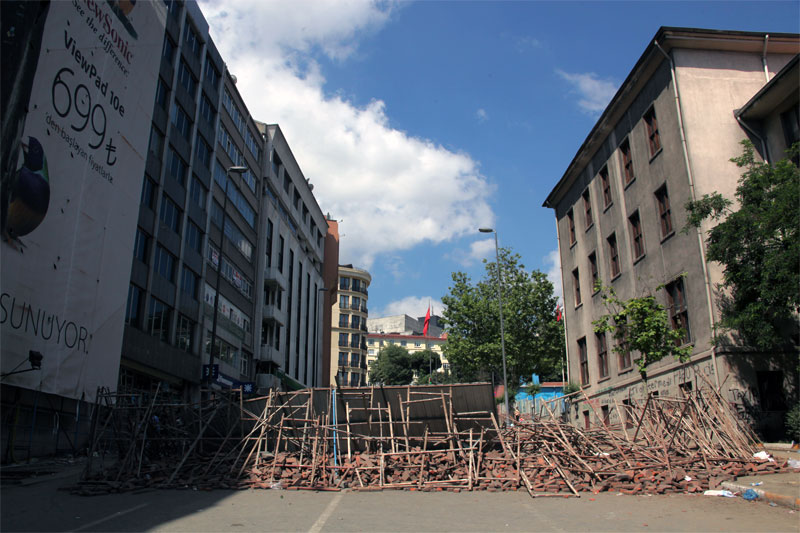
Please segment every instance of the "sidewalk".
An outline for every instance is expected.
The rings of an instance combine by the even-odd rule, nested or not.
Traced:
[[[759,495],[759,499],[773,504],[793,509],[800,510],[800,468],[791,472],[766,475],[755,475],[739,477],[734,481],[721,482],[721,488],[734,492],[741,496],[747,489],[752,489]],[[800,461],[800,453],[796,450],[765,444],[765,448],[780,465],[790,459]]]

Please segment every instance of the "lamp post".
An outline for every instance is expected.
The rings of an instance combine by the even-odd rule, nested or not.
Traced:
[[[217,333],[219,296],[222,273],[222,264],[224,256],[224,240],[225,236],[224,232],[225,224],[227,217],[228,193],[228,187],[231,180],[231,174],[242,174],[248,171],[248,168],[244,166],[230,166],[226,172],[226,179],[224,191],[225,197],[223,202],[222,217],[220,231],[220,242],[219,257],[217,267],[217,276],[215,286],[214,309],[212,323],[212,327],[208,373],[206,381],[210,384],[213,380],[213,367],[215,355],[215,349]],[[238,189],[238,186],[234,185]]]
[[[312,382],[311,386],[313,387],[316,385],[317,369],[317,364],[319,352],[322,343],[319,342],[318,333],[318,328],[320,320],[324,320],[324,308],[323,310],[321,318],[318,313],[315,323],[314,340],[315,344],[313,366]],[[329,290],[323,287],[317,289],[318,299],[320,294]],[[318,300],[317,307],[317,312],[319,311],[320,303]],[[324,293],[321,298],[324,305]]]
[[[494,233],[497,265],[498,289],[498,295],[500,319],[501,347],[503,369],[504,399],[506,416],[510,416],[507,381],[506,360],[504,337],[503,305],[502,300],[502,281],[501,266],[499,258],[499,250],[497,232],[491,228],[479,228],[479,232],[484,233]]]

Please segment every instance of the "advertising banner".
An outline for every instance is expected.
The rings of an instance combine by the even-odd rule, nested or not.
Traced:
[[[2,1],[2,164],[0,269],[0,368],[4,375],[2,383],[92,401],[99,385],[116,390],[135,232],[167,14],[164,2],[127,0],[67,0],[50,2]],[[30,371],[29,352],[42,354],[41,369]]]

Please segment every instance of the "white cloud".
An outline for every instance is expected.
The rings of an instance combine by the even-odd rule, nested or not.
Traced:
[[[565,72],[561,70],[556,70],[556,73],[562,78],[572,84],[574,91],[579,97],[578,106],[585,112],[592,115],[599,115],[606,107],[618,89],[618,83],[610,79],[601,79],[594,73],[580,73],[574,74]]]
[[[451,151],[436,143],[393,128],[380,97],[360,107],[334,91],[326,94],[325,79],[314,57],[322,54],[343,62],[357,50],[358,39],[381,28],[399,7],[395,2],[329,1],[258,2],[254,1],[221,2],[216,0],[201,4],[214,40],[238,81],[237,86],[254,118],[280,125],[304,174],[315,186],[314,193],[323,211],[344,220],[340,226],[341,238],[340,261],[369,269],[377,256],[408,249],[423,242],[440,243],[474,231],[474,220],[493,220],[493,213],[486,200],[494,190],[469,154]]]
[[[475,114],[477,119],[479,123],[483,123],[489,120],[488,114],[485,109],[481,108],[477,110]]]
[[[471,242],[469,256],[473,259],[480,261],[481,260],[495,254],[495,243],[494,239],[484,239],[482,240]]]
[[[431,304],[431,314],[441,315],[444,307],[441,301],[429,296],[418,297],[414,296],[409,296],[399,300],[391,302],[382,309],[369,314],[375,318],[378,318],[405,314],[415,318],[424,317],[428,309],[429,302]]]
[[[548,279],[554,286],[554,293],[560,301],[563,301],[563,291],[562,282],[561,267],[559,251],[557,249],[549,252],[543,259],[547,269],[546,274]]]

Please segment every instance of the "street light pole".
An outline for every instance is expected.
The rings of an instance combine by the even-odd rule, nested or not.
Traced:
[[[232,166],[227,169],[226,174],[226,179],[224,191],[225,197],[223,203],[222,216],[220,232],[220,245],[218,262],[217,267],[217,276],[215,286],[214,309],[212,324],[212,330],[210,344],[210,353],[209,360],[208,375],[205,381],[210,384],[213,380],[213,369],[217,331],[219,303],[219,296],[222,273],[222,264],[224,256],[224,241],[225,237],[224,230],[227,217],[228,193],[228,187],[231,180],[230,174],[241,174],[247,172],[248,168],[244,166]]]
[[[497,232],[491,228],[480,228],[478,232],[485,233],[494,233],[497,265],[498,289],[498,295],[500,319],[501,345],[504,385],[504,400],[506,413],[506,417],[510,416],[508,390],[504,336],[503,304],[502,299],[502,279]]]

